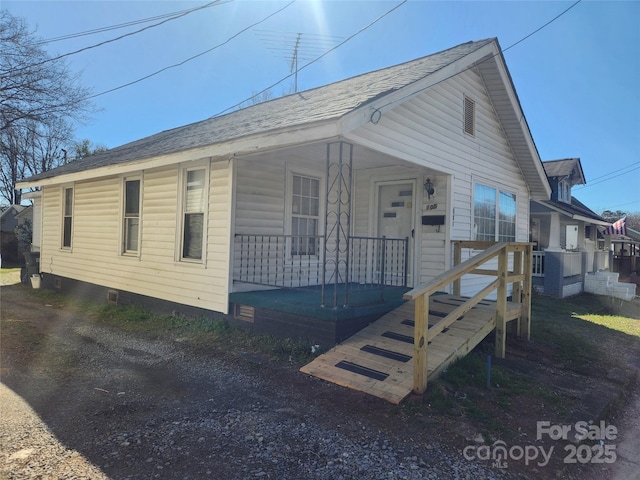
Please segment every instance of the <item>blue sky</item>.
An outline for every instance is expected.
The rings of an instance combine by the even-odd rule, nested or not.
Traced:
[[[584,0],[561,17],[504,53],[506,61],[542,160],[580,157],[588,185],[574,188],[574,195],[598,213],[605,209],[640,212],[640,1],[598,2]],[[205,55],[139,83],[93,99],[98,110],[89,124],[77,127],[77,138],[112,147],[167,129],[208,118],[244,100],[290,73],[284,52],[270,49],[269,37],[282,47],[297,32],[317,46],[318,35],[347,38],[402,2],[398,1],[325,1],[297,0],[278,14]],[[303,90],[433,53],[472,40],[497,37],[505,50],[569,8],[574,2],[554,1],[510,2],[410,0],[299,74],[298,89]],[[96,94],[132,81],[221,44],[245,28],[286,6],[289,2],[235,0],[207,8],[124,39],[68,57],[71,69],[82,74],[82,82]],[[3,1],[1,7],[26,20],[39,36],[46,39],[183,10],[208,2],[142,1]],[[137,30],[140,26],[45,44],[52,55],[66,53]],[[275,97],[292,88],[293,78],[273,88]]]

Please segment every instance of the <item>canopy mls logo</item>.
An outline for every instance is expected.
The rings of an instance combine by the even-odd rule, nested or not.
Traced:
[[[542,441],[547,440],[572,442],[565,445],[563,463],[567,464],[606,463],[614,463],[617,457],[615,444],[605,442],[617,439],[618,433],[617,428],[602,421],[597,424],[591,422],[581,421],[569,425],[553,424],[548,421],[537,421],[536,426],[536,441]],[[543,467],[549,464],[555,449],[554,445],[547,447],[540,445],[515,445],[510,447],[503,441],[499,440],[490,445],[470,445],[464,448],[463,455],[465,459],[472,460],[491,461],[494,468],[507,469],[510,461],[523,461],[526,466],[534,464],[539,467]]]

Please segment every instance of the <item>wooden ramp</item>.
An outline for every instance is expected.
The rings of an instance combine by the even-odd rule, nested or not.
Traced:
[[[302,372],[337,384],[373,395],[396,404],[400,403],[413,389],[414,311],[414,302],[410,301],[388,313],[370,325],[301,368]],[[428,381],[432,380],[453,361],[467,354],[495,328],[496,302],[483,300],[441,333],[428,346]],[[466,298],[453,295],[434,295],[429,298],[429,326],[433,325],[464,302]],[[519,318],[521,311],[521,304],[507,302],[507,321]]]

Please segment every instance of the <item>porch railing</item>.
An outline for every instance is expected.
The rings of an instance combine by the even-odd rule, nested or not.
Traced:
[[[521,304],[520,315],[517,322],[517,334],[528,341],[530,337],[531,317],[532,243],[504,243],[461,241],[454,241],[454,267],[444,272],[427,283],[404,294],[405,299],[415,301],[414,322],[414,353],[413,357],[414,373],[414,391],[419,394],[424,393],[427,385],[428,345],[438,335],[444,332],[459,318],[470,310],[493,291],[497,291],[495,330],[495,356],[504,359],[506,334],[508,284],[512,283],[512,302]],[[428,324],[429,312],[429,296],[437,291],[452,285],[454,294],[460,295],[461,278],[468,274],[486,275],[495,278],[476,294],[457,307],[430,328]],[[461,262],[462,249],[478,250],[485,249],[480,253]],[[484,268],[494,263],[497,257],[497,268]],[[509,262],[513,266],[509,270]]]
[[[279,235],[255,235],[235,234],[235,241],[233,281],[283,288],[296,288],[310,286],[320,286],[323,282],[323,260],[325,239],[321,236]],[[328,271],[325,280],[329,285],[336,282],[348,284],[350,289],[380,288],[386,286],[406,286],[408,279],[408,238],[401,239],[378,237],[349,237],[348,258],[338,275]]]
[[[322,266],[321,255],[324,250],[323,237],[319,236],[277,235],[251,235],[235,234],[235,256],[233,277],[236,281],[266,286],[286,288],[293,288],[305,286],[320,285],[322,278]]]
[[[407,286],[408,278],[408,238],[403,239],[380,237],[350,237],[350,269],[349,282],[361,286],[371,285],[394,286]]]

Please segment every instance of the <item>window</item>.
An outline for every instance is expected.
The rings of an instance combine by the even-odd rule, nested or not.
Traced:
[[[181,259],[203,260],[204,229],[206,207],[207,179],[207,168],[187,169],[183,176],[184,182],[182,238]]]
[[[73,187],[63,188],[63,224],[62,243],[62,247],[70,249],[72,244],[72,235],[73,213]]]
[[[139,248],[140,229],[141,181],[138,179],[126,179],[124,182],[124,210],[123,233],[123,253],[133,253],[138,252]]]
[[[317,178],[295,174],[292,176],[291,201],[291,225],[290,232],[292,236],[291,247],[291,255],[318,255],[318,243],[317,239],[320,210],[320,180]]]
[[[488,186],[480,184],[475,184],[474,191],[474,211],[475,239],[479,241],[495,241],[504,242],[515,241],[516,237],[516,195],[512,193],[504,191]]]
[[[464,98],[464,132],[470,135],[475,136],[475,102],[471,99],[466,96]]]

